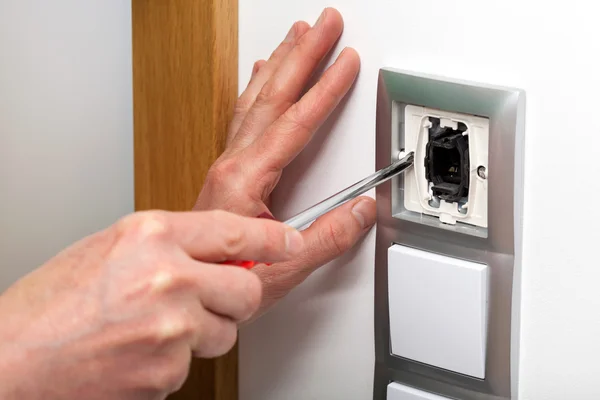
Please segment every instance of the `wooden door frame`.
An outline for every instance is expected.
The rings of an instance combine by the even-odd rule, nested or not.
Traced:
[[[224,149],[228,122],[231,118],[237,94],[238,40],[238,0],[132,0],[132,11],[134,130],[135,210],[159,209],[168,210],[189,210],[193,205],[209,167]],[[238,398],[237,346],[228,355],[214,360],[194,360],[188,379],[183,388],[170,398],[180,400],[234,400]]]

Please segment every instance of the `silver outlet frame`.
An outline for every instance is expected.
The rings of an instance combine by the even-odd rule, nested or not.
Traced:
[[[382,67],[379,72],[378,83],[376,130],[376,170],[381,169],[397,158],[402,147],[403,127],[397,116],[399,108],[408,104],[485,117],[489,118],[488,228],[485,233],[466,227],[446,227],[431,219],[407,215],[403,210],[403,177],[397,177],[376,188],[377,212],[375,270],[375,341],[376,361],[374,371],[374,400],[385,400],[389,382],[396,382],[453,399],[470,400],[496,400],[517,399],[519,348],[520,300],[525,120],[525,91]],[[391,354],[390,341],[387,271],[387,250],[394,243],[463,259],[487,264],[489,269],[487,349],[485,379],[475,378],[396,356]]]

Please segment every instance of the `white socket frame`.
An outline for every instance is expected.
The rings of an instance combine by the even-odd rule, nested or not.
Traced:
[[[458,222],[486,228],[488,224],[487,216],[488,204],[487,176],[490,172],[488,165],[489,119],[472,115],[449,112],[420,106],[406,105],[404,109],[405,152],[415,152],[415,167],[405,174],[405,182],[404,207],[409,211],[432,216],[439,218],[442,223],[453,225]],[[464,207],[465,213],[460,213],[458,203],[447,203],[442,199],[438,208],[432,207],[429,203],[433,196],[429,188],[424,162],[426,151],[426,147],[429,141],[429,117],[439,118],[441,126],[448,126],[455,129],[459,122],[468,126],[465,135],[469,135],[469,144],[470,184],[468,200]],[[479,175],[478,170],[481,166],[485,172],[484,178]]]

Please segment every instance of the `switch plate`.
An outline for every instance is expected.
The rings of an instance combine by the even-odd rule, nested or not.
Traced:
[[[406,127],[405,110],[407,106],[421,107],[446,113],[475,116],[489,120],[488,144],[487,213],[487,227],[464,223],[447,224],[436,216],[412,211],[405,206],[406,181],[413,169],[376,187],[377,211],[375,265],[374,309],[375,337],[374,400],[385,400],[388,384],[394,382],[449,398],[465,400],[501,400],[516,399],[518,388],[521,261],[522,257],[523,157],[525,126],[525,95],[522,90],[387,68],[382,68],[379,72],[376,125],[376,170],[385,167],[397,159],[402,150],[406,149],[405,131]],[[488,301],[487,329],[485,343],[485,374],[483,379],[393,354],[388,291],[388,249],[395,244],[472,263],[487,265]]]
[[[487,330],[487,269],[486,265],[449,257],[404,246],[394,245],[388,249],[388,292],[390,327],[390,342],[392,354],[430,365],[483,379],[485,375],[485,357]]]

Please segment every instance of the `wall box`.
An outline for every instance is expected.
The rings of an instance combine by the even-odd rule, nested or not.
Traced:
[[[384,400],[391,381],[445,397],[468,400],[490,400],[517,399],[521,251],[522,235],[523,169],[525,94],[522,90],[494,86],[385,68],[379,72],[376,131],[376,168],[380,169],[388,165],[404,151],[415,151],[415,165],[412,170],[377,187],[376,194],[378,209],[375,278],[375,337],[376,361],[374,375],[374,400]],[[485,266],[486,298],[484,369],[470,375],[439,367],[440,362],[430,364],[394,354],[391,347],[389,290],[388,251],[394,244],[453,259]],[[406,190],[415,190],[405,183],[412,172],[415,179],[428,184],[421,187],[416,198],[413,192],[409,197],[422,203],[424,212],[405,201]],[[462,218],[455,210],[464,212],[474,201],[480,206],[474,218]],[[407,106],[418,119],[407,124]],[[447,203],[439,212],[435,212],[441,199]],[[415,134],[415,125],[419,132],[417,140],[408,136]],[[460,291],[461,280],[453,283]],[[419,299],[412,306],[419,310]]]

